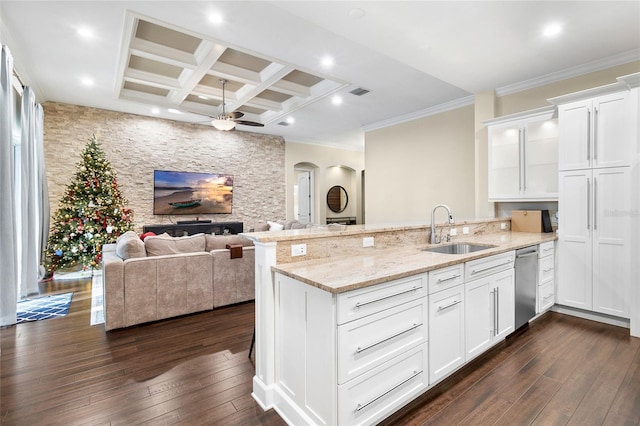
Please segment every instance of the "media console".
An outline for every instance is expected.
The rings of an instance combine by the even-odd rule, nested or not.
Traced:
[[[158,235],[166,232],[168,234],[172,236],[183,236],[201,233],[210,234],[216,234],[220,235],[225,234],[238,234],[243,232],[243,222],[197,222],[195,223],[169,224],[147,225],[143,225],[143,232],[153,232]]]

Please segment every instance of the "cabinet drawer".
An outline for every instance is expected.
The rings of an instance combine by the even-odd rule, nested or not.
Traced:
[[[509,269],[514,267],[515,251],[508,252],[471,261],[465,263],[465,282],[480,278],[505,270]]]
[[[338,384],[344,383],[416,345],[421,344],[427,341],[428,332],[427,319],[427,299],[424,297],[395,307],[339,326],[338,331]]]
[[[554,256],[547,256],[539,259],[539,270],[538,274],[539,280],[539,285],[542,285],[550,280],[553,280],[554,276]]]
[[[553,241],[548,241],[550,242],[541,243],[539,246],[539,258],[542,258],[548,256],[553,255],[555,250],[555,242]]]
[[[337,312],[338,324],[342,324],[393,307],[411,300],[417,299],[426,295],[427,285],[427,274],[420,274],[414,276],[343,293],[337,294]]]
[[[450,288],[463,283],[464,281],[464,263],[459,263],[461,264],[435,270],[428,272],[428,294],[432,294],[436,292]]]
[[[539,287],[538,300],[538,313],[542,312],[548,309],[553,306],[555,302],[555,298],[554,281],[552,280]]]
[[[392,413],[424,391],[427,387],[427,370],[428,366],[427,345],[423,344],[404,353],[381,365],[353,380],[338,386],[338,424],[345,425],[366,425],[375,424]]]

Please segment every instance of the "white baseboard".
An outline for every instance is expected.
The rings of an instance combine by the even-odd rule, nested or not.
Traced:
[[[591,311],[587,311],[579,309],[556,304],[551,309],[552,311],[585,319],[604,323],[629,329],[630,327],[630,320],[624,318],[616,317]]]

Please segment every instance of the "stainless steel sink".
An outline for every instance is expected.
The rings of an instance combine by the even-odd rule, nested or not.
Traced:
[[[489,249],[495,247],[491,245],[485,245],[462,243],[458,243],[454,244],[451,244],[434,246],[425,248],[422,250],[433,252],[447,254],[466,254],[478,251]]]

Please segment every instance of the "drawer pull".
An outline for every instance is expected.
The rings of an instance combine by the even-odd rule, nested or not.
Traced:
[[[441,311],[445,310],[456,305],[463,302],[461,301],[463,300],[458,300],[460,301],[455,301],[445,306],[439,306],[437,310],[438,312]]]
[[[358,404],[355,411],[358,412],[375,402],[386,395],[410,381],[414,378],[423,373],[423,369],[419,371],[414,371],[412,375],[383,393],[376,397],[363,404]]]
[[[455,274],[450,277],[446,278],[438,278],[437,282],[439,283],[451,280],[457,278],[461,277],[461,274]]]
[[[507,261],[497,265],[495,265],[480,269],[473,269],[471,272],[471,274],[475,274],[493,269],[498,267],[503,266],[512,262],[512,259],[508,259]]]
[[[547,268],[549,269],[545,269],[544,268],[543,273],[547,273],[553,270],[553,268]]]
[[[380,344],[392,339],[401,335],[417,328],[423,325],[422,323],[418,324],[414,324],[410,327],[406,329],[396,333],[388,337],[382,339],[374,343],[368,345],[364,347],[358,347],[355,352],[358,354],[374,347]]]
[[[363,306],[381,301],[398,296],[403,294],[412,292],[417,290],[421,288],[422,287],[420,287],[415,286],[410,289],[398,292],[390,295],[364,302],[358,302],[355,304],[355,308],[359,308]]]

